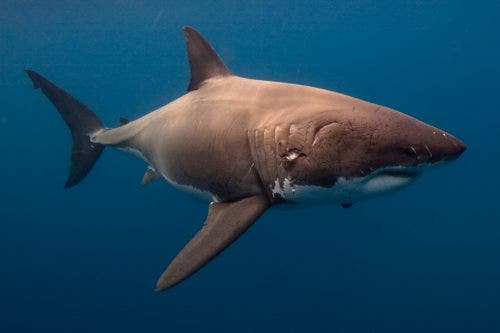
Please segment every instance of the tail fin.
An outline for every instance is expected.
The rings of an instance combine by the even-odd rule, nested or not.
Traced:
[[[90,142],[90,135],[104,127],[98,117],[90,109],[67,93],[37,73],[31,70],[25,70],[32,81],[35,89],[40,88],[45,95],[54,105],[70,129],[73,140],[73,144],[71,154],[71,165],[70,174],[65,184],[65,188],[71,187],[77,184],[85,178],[104,149],[104,145],[96,143]]]

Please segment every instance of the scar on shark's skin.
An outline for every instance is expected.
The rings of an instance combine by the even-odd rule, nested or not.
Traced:
[[[323,204],[339,204],[346,209],[361,200],[399,189],[411,183],[425,170],[458,158],[467,148],[462,142],[445,132],[397,111],[328,90],[294,84],[246,79],[233,74],[206,40],[194,28],[184,27],[184,32],[191,75],[187,93],[166,105],[134,121],[121,117],[117,128],[106,128],[96,114],[79,101],[34,71],[26,70],[35,87],[40,89],[55,106],[72,133],[71,169],[65,187],[74,187],[86,177],[105,147],[113,147],[134,154],[146,162],[147,168],[141,182],[145,185],[161,177],[176,187],[211,201],[205,222],[200,230],[175,257],[158,280],[156,290],[165,290],[179,283],[197,271],[239,237],[270,207],[283,203],[291,203],[283,207]]]

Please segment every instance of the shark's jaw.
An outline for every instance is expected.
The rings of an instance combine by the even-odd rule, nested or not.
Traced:
[[[297,185],[292,183],[289,179],[285,179],[282,187],[277,180],[272,190],[273,196],[280,197],[290,203],[302,205],[340,204],[347,206],[353,203],[376,196],[396,191],[409,185],[415,181],[423,172],[441,163],[430,164],[425,163],[419,165],[410,167],[400,166],[392,166],[379,169],[363,177],[348,178],[340,177],[337,181],[334,186],[328,188],[314,185]]]
[[[419,167],[389,167],[378,170],[367,176],[363,177],[359,180],[359,187],[355,190],[359,198],[369,197],[394,191],[402,188],[413,182],[423,172],[424,166]]]

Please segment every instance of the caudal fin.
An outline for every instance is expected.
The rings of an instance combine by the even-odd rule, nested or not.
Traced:
[[[77,184],[85,178],[104,149],[104,145],[90,141],[90,135],[104,127],[98,117],[90,109],[70,95],[37,73],[31,70],[26,70],[26,72],[34,84],[35,89],[40,88],[45,95],[54,105],[70,129],[73,140],[73,144],[71,152],[71,163],[70,174],[65,184],[65,188],[71,187]]]

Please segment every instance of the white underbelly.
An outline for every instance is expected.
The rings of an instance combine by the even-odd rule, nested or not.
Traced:
[[[415,171],[415,175],[400,175],[385,173],[384,172],[403,170],[403,167],[393,167],[380,170],[368,176],[352,178],[348,179],[344,178],[339,178],[333,187],[325,187],[313,185],[294,185],[289,179],[285,179],[283,182],[275,181],[272,191],[274,196],[278,196],[288,201],[309,205],[318,204],[337,204],[335,203],[347,204],[354,203],[375,196],[398,190],[412,183],[415,179],[422,167],[407,168],[412,171]]]
[[[216,195],[212,194],[211,192],[202,190],[197,188],[193,186],[188,185],[180,184],[171,179],[167,174],[162,172],[161,174],[163,178],[167,180],[171,185],[195,198],[203,201],[214,202],[218,202],[219,200]]]

